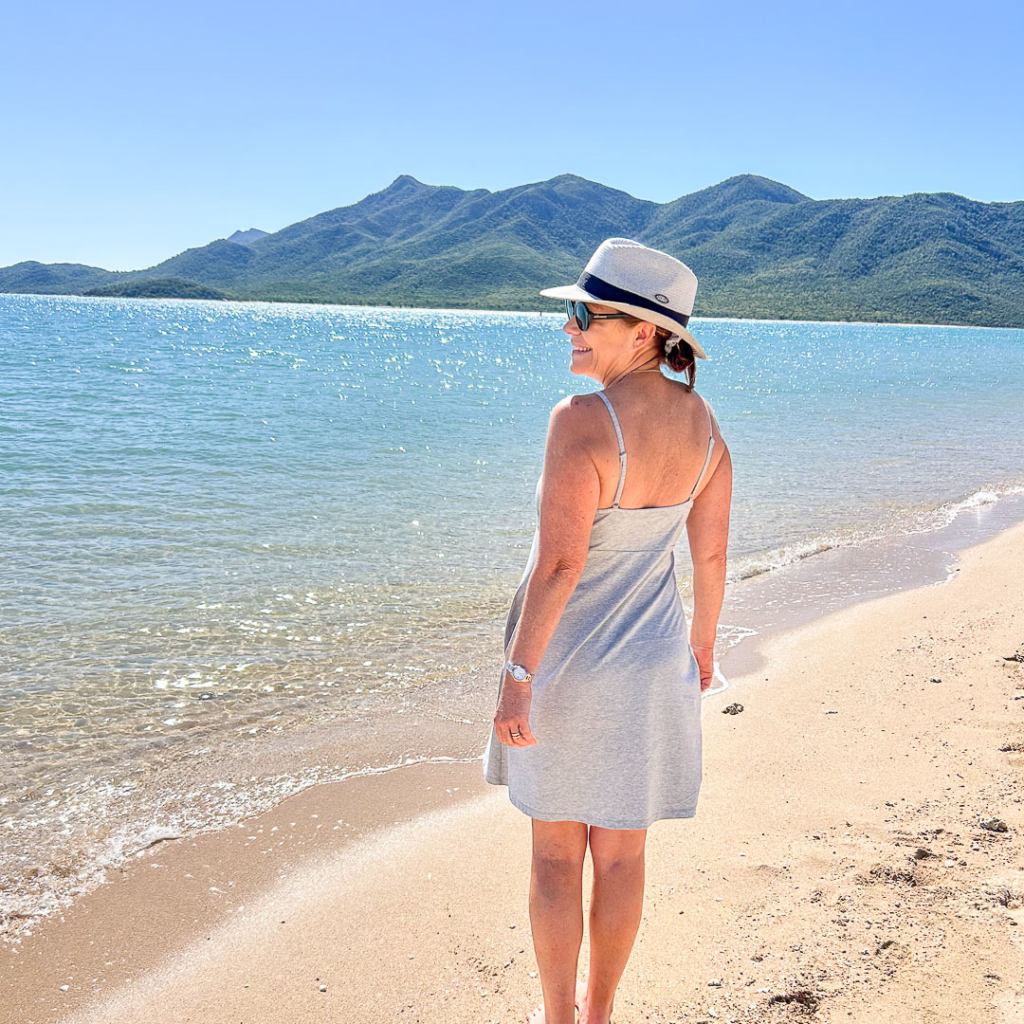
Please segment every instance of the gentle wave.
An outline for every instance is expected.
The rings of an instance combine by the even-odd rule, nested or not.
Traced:
[[[944,502],[936,506],[907,509],[888,524],[874,529],[838,529],[792,544],[785,545],[733,560],[728,569],[728,582],[736,582],[781,569],[817,555],[840,548],[856,547],[882,540],[937,531],[953,523],[960,515],[993,504],[1006,496],[1024,494],[1024,485],[1015,481],[1007,482],[975,491],[963,498]]]
[[[294,773],[285,773],[266,779],[251,778],[238,783],[210,783],[200,796],[206,805],[205,813],[197,807],[159,814],[160,822],[155,824],[148,818],[126,822],[97,837],[94,843],[55,857],[46,865],[29,868],[22,877],[7,875],[0,898],[0,941],[13,945],[32,934],[39,921],[65,910],[74,900],[103,884],[107,872],[121,867],[131,858],[158,843],[220,831],[267,810],[313,786],[376,776],[423,763],[466,763],[478,758],[441,755],[407,755],[394,762],[351,769],[315,765]],[[99,795],[113,798],[124,795],[123,791],[113,790]]]

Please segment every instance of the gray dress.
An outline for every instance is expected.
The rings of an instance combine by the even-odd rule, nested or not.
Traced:
[[[710,410],[705,403],[711,433],[705,463],[688,499],[680,504],[631,509],[618,507],[626,472],[626,453],[617,416],[608,397],[599,390],[612,418],[619,444],[620,471],[614,504],[595,513],[586,565],[533,677],[530,725],[537,742],[525,747],[508,747],[499,741],[493,726],[483,759],[486,782],[507,786],[511,802],[530,817],[546,820],[574,820],[606,828],[642,829],[659,819],[695,815],[702,773],[700,676],[698,666],[689,646],[687,622],[676,584],[674,550],[711,459],[714,443]],[[519,620],[526,586],[538,553],[539,524],[523,576],[510,606],[504,635],[506,659]],[[539,518],[540,478],[534,501]]]

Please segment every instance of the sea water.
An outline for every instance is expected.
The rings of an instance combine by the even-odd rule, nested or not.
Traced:
[[[533,502],[550,408],[566,395],[596,390],[596,382],[572,375],[563,315],[426,309],[0,295],[0,872],[0,933],[11,939],[153,837],[222,827],[318,780],[378,770],[424,757],[469,757],[484,749],[500,667],[503,620],[529,550],[535,522]],[[711,402],[735,464],[729,592],[721,630],[726,643],[756,631],[773,603],[818,608],[900,584],[917,561],[883,553],[948,528],[965,514],[1024,492],[1024,418],[1021,411],[1024,331],[887,325],[698,320],[691,325],[711,358],[699,364],[697,388]],[[812,582],[802,588],[775,583],[803,572]],[[679,570],[686,594],[684,533]]]

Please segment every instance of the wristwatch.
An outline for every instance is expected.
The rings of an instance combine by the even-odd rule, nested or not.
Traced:
[[[508,661],[505,666],[505,670],[518,682],[532,682],[533,677],[533,673],[528,672],[525,667],[519,664]]]

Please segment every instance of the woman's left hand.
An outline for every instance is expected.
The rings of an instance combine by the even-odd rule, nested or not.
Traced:
[[[496,711],[493,721],[497,737],[503,744],[514,747],[521,747],[536,744],[536,740],[529,726],[529,712],[532,699],[532,687],[530,683],[519,682],[505,672],[503,678]],[[513,733],[521,734],[513,737]]]

